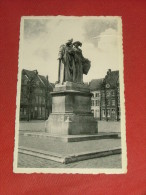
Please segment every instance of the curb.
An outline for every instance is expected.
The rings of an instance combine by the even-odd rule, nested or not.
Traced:
[[[37,132],[39,133],[35,132],[31,133],[25,132],[26,133],[21,133],[21,135],[28,136],[37,137],[42,138],[42,137],[54,140],[55,142],[55,140],[65,142],[75,142],[86,141],[91,140],[108,139],[119,139],[119,137],[118,133],[103,133],[91,135],[82,135],[78,136],[74,135],[52,135],[47,133],[41,132],[43,133]]]
[[[18,149],[18,153],[20,153],[33,156],[50,160],[66,164],[80,161],[85,160],[96,158],[105,157],[111,155],[121,154],[121,148],[114,148],[107,150],[101,150],[97,151],[87,152],[78,153],[66,156],[61,155],[56,153],[49,152],[41,150],[31,149],[33,148],[21,147],[21,145]]]

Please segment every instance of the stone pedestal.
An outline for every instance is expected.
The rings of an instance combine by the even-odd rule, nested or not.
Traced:
[[[52,97],[52,112],[46,122],[46,132],[53,135],[53,134],[62,135],[71,135],[90,134],[94,134],[98,132],[97,127],[97,122],[94,118],[92,113],[91,112],[91,94],[88,86],[81,84],[67,82],[63,84],[65,85],[56,85],[53,92],[51,93]]]

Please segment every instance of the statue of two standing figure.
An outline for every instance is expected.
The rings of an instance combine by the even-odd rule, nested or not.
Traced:
[[[59,63],[58,80],[57,84],[58,83],[62,84],[67,81],[78,83],[83,83],[83,74],[87,74],[89,70],[91,65],[89,60],[83,57],[82,52],[82,51],[79,47],[83,46],[82,45],[82,43],[78,41],[74,42],[73,43],[73,39],[71,39],[67,41],[66,44],[61,45],[59,51],[59,58],[58,56]]]

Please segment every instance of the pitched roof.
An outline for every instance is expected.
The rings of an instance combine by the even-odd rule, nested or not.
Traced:
[[[91,80],[91,82],[89,84],[90,90],[92,91],[96,90],[100,90],[103,82],[103,79],[95,79]]]
[[[48,83],[48,87],[52,89],[54,88],[54,84],[49,82],[47,78],[45,76],[41,75],[39,75],[37,70],[30,71],[30,70],[23,69],[22,71],[26,74],[28,78],[34,77],[38,80],[40,81],[43,86],[47,86]]]
[[[45,85],[47,85],[48,80],[47,80],[45,76],[39,75],[38,75],[40,79],[43,83]]]
[[[35,71],[32,71],[24,69],[23,68],[22,72],[25,72],[28,77],[28,78],[33,77],[37,74],[36,73]]]
[[[105,78],[105,82],[110,84],[111,87],[116,87],[119,77],[119,71],[112,71],[108,73]]]
[[[52,83],[49,82],[50,86],[53,88],[56,86],[54,85],[56,84]]]

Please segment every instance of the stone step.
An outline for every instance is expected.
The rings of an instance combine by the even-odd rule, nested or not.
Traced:
[[[27,133],[27,132],[22,135],[27,136],[38,137],[42,138],[40,137],[45,137],[52,140],[56,141],[57,139],[57,141],[70,142],[75,142],[86,141],[90,140],[107,139],[114,139],[119,138],[119,137],[118,133],[101,133],[90,135],[50,135],[49,133],[41,132],[39,133],[35,132],[29,133],[31,132]]]
[[[19,146],[18,151],[20,153],[29,155],[34,156],[41,158],[47,159],[58,162],[66,164],[79,161],[91,159],[96,158],[105,157],[111,155],[121,154],[121,148],[119,147],[106,150],[102,149],[96,150],[98,151],[82,152],[78,153],[65,156],[66,155],[61,155],[57,153],[49,152],[41,150],[35,149]]]

